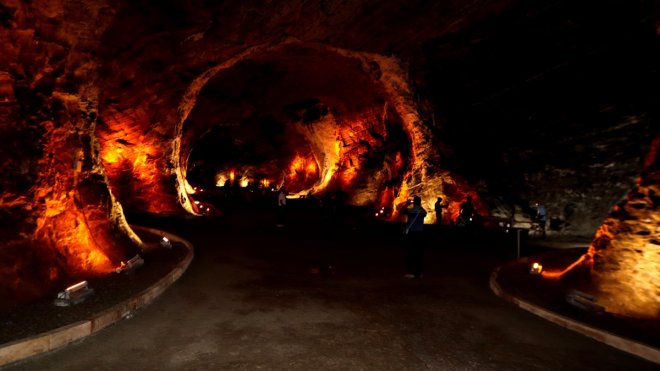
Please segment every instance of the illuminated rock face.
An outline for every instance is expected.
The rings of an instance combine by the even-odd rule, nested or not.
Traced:
[[[112,111],[103,113],[103,125],[96,130],[101,144],[100,155],[109,178],[112,179],[111,186],[113,192],[122,203],[126,211],[136,211],[156,213],[177,213],[180,209],[176,201],[172,196],[172,190],[174,183],[174,176],[168,177],[163,170],[168,168],[163,151],[163,138],[143,130],[151,125],[150,119],[144,111],[137,109],[121,112]]]
[[[592,235],[612,205],[625,195],[641,169],[651,127],[644,99],[620,99],[621,92],[636,91],[635,83],[646,80],[658,57],[640,49],[658,44],[655,28],[640,41],[630,32],[649,25],[619,20],[631,4],[623,0],[606,3],[595,18],[592,5],[558,1],[549,6],[499,0],[486,1],[475,7],[452,1],[382,1],[377,6],[365,1],[206,2],[167,1],[137,6],[129,1],[36,1],[4,1],[0,6],[0,122],[2,141],[2,237],[9,242],[0,252],[19,263],[2,268],[2,281],[10,282],[37,260],[47,281],[63,272],[103,272],[134,251],[119,246],[132,237],[120,211],[164,213],[193,212],[185,182],[209,130],[251,157],[227,157],[212,177],[245,179],[246,173],[256,181],[304,192],[344,189],[352,203],[379,207],[400,205],[411,195],[421,195],[428,210],[439,195],[449,202],[448,218],[455,216],[462,201],[471,194],[483,216],[495,209],[520,208],[526,202],[544,200],[556,234]],[[597,255],[605,268],[598,270],[605,291],[618,266],[657,265],[648,255],[610,247]],[[603,228],[616,248],[632,237],[619,237],[630,225],[610,218]],[[647,226],[648,234],[633,234],[652,250],[658,232]],[[630,208],[639,220],[653,219],[655,210]],[[642,192],[649,201],[655,180],[647,175]],[[286,139],[272,135],[279,126]]]
[[[52,284],[79,276],[108,273],[130,254],[136,253],[138,241],[124,221],[120,205],[115,202],[107,187],[107,178],[98,158],[98,144],[94,135],[98,90],[94,85],[93,48],[109,19],[102,14],[103,3],[99,2],[82,7],[67,2],[39,1],[27,4],[23,2],[4,2],[1,8],[3,23],[0,32],[3,48],[0,54],[0,126],[5,142],[2,159],[2,193],[3,241],[0,250],[0,295],[14,297],[17,291],[25,300],[49,290]],[[96,21],[93,25],[86,22],[90,18]]]
[[[599,301],[609,312],[638,317],[657,318],[660,314],[660,155],[660,136],[655,141],[636,190],[629,195],[626,201],[617,206],[614,213],[608,217],[598,231],[592,246],[595,257],[594,270],[597,284],[600,291]]]

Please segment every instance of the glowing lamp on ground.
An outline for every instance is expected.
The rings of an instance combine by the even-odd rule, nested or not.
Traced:
[[[537,262],[536,262],[534,263],[533,263],[530,269],[530,274],[536,275],[540,275],[543,269],[543,266]]]
[[[249,180],[247,179],[242,179],[240,182],[240,187],[245,188],[248,186],[249,182]]]
[[[144,260],[140,257],[139,253],[138,255],[136,255],[125,263],[122,262],[121,266],[120,267],[116,269],[116,273],[123,273],[128,274],[132,273],[140,267],[144,265]]]
[[[170,241],[167,237],[163,237],[160,242],[160,245],[165,248],[170,249],[172,248],[172,245]]]
[[[68,287],[63,291],[58,293],[54,303],[57,306],[69,306],[81,303],[88,297],[95,293],[93,289],[89,288],[87,281],[82,281],[78,283]]]

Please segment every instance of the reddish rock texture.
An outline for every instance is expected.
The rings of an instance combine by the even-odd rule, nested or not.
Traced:
[[[103,168],[99,163],[97,143],[94,134],[97,88],[93,86],[95,72],[92,63],[94,48],[107,20],[96,7],[80,7],[81,4],[38,1],[30,3],[12,2],[3,4],[2,9],[6,22],[0,30],[3,48],[0,64],[3,86],[2,135],[7,139],[2,158],[2,207],[4,219],[1,276],[3,294],[18,289],[26,297],[50,288],[51,283],[67,277],[89,274],[106,274],[130,254],[136,252],[119,206],[109,193]]]
[[[660,215],[658,211],[660,203],[660,136],[653,143],[651,152],[646,161],[644,170],[634,191],[630,193],[625,201],[615,207],[614,212],[606,218],[603,224],[599,229],[591,246],[592,252],[595,256],[595,278],[600,292],[598,296],[600,303],[610,312],[641,317],[656,318],[660,315]]]
[[[295,191],[344,189],[352,204],[397,207],[411,195],[421,195],[428,210],[438,195],[450,203],[449,215],[455,215],[465,196],[472,195],[483,216],[492,212],[507,218],[539,198],[545,201],[554,234],[592,235],[609,211],[634,185],[651,139],[657,132],[649,99],[633,87],[657,78],[652,66],[657,60],[658,37],[652,4],[643,2],[640,10],[624,1],[600,2],[543,1],[536,4],[511,0],[470,2],[440,1],[167,1],[8,1],[0,3],[0,132],[3,138],[1,169],[2,238],[0,280],[15,286],[69,275],[106,272],[135,251],[136,240],[125,223],[122,208],[134,212],[170,213],[195,212],[186,189],[186,176],[198,166],[196,152],[212,132],[242,154],[222,159],[209,176],[244,178],[288,187]],[[640,221],[658,213],[653,193],[658,180],[647,171],[639,192],[646,201]],[[611,216],[604,227],[612,246],[619,244],[611,231],[621,229]],[[658,230],[646,226],[644,252],[654,246]],[[632,254],[632,261],[645,261],[646,252]],[[603,263],[615,255],[601,254]]]

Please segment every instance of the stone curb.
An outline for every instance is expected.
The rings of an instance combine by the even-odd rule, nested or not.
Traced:
[[[40,334],[0,345],[0,367],[39,354],[51,351],[69,344],[95,333],[108,326],[125,318],[133,312],[149,304],[181,277],[190,264],[194,256],[193,247],[191,243],[175,235],[155,229],[137,226],[130,227],[166,237],[171,240],[182,243],[188,250],[186,257],[171,271],[156,283],[133,297],[100,312],[85,320],[77,322]]]
[[[504,265],[495,269],[490,276],[490,286],[492,291],[498,296],[516,305],[521,308],[556,324],[582,334],[613,347],[632,354],[658,364],[660,364],[660,349],[590,326],[583,323],[555,313],[530,303],[505,292],[499,285],[497,281],[499,270],[508,265]],[[521,261],[528,261],[524,257]]]

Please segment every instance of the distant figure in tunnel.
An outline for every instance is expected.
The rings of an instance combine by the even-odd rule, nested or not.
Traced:
[[[460,211],[458,216],[456,220],[456,224],[460,226],[472,227],[472,226],[476,225],[477,220],[476,219],[477,215],[475,213],[475,209],[474,205],[472,201],[472,197],[468,195],[466,199],[460,206]]]
[[[537,202],[536,205],[536,216],[535,218],[538,224],[542,234],[542,238],[546,240],[546,210],[544,206],[541,202]]]
[[[424,218],[427,214],[426,210],[421,206],[422,202],[420,196],[415,196],[412,201],[412,205],[406,208],[405,212],[407,216],[407,222],[404,230],[405,240],[405,246],[407,273],[403,276],[406,278],[422,278],[424,253],[424,238],[423,234],[424,228]]]
[[[284,227],[286,216],[286,197],[287,193],[285,188],[281,187],[278,193],[277,202],[277,227]]]
[[[471,217],[472,217],[475,211],[474,205],[472,201],[472,197],[468,195],[465,201],[461,204],[460,209],[460,215],[464,217],[466,220]]]
[[[437,200],[434,205],[434,209],[436,216],[436,225],[441,225],[442,223],[442,209],[444,209],[448,207],[448,205],[447,204],[443,204],[443,200],[442,197],[438,197]]]

